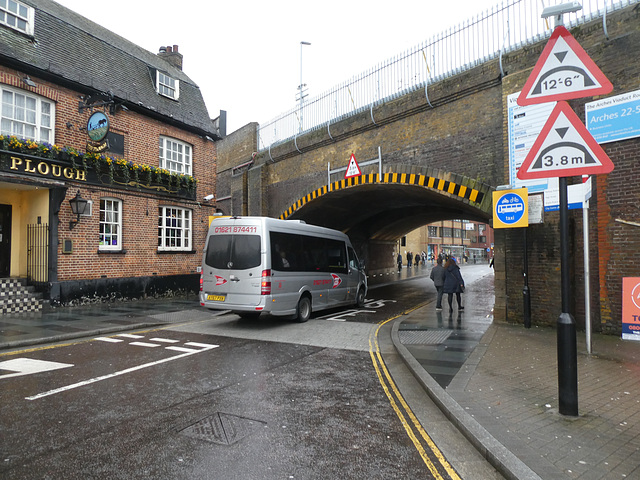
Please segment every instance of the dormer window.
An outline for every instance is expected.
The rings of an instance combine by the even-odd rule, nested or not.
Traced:
[[[33,35],[34,9],[28,6],[14,0],[0,0],[0,24],[4,25],[29,35]]]
[[[177,80],[164,73],[157,71],[157,79],[156,84],[157,88],[157,92],[162,95],[176,100],[179,98],[179,80]]]

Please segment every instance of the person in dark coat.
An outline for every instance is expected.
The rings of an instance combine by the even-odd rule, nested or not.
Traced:
[[[443,290],[443,292],[448,294],[449,311],[453,311],[452,305],[453,295],[455,292],[459,311],[465,309],[461,304],[461,293],[464,287],[464,281],[460,272],[460,269],[453,258],[450,258],[446,263],[444,267],[445,271],[445,280]]]
[[[437,291],[436,311],[442,311],[442,300],[443,292],[445,277],[445,270],[442,264],[442,259],[438,257],[437,265],[433,267],[430,273],[430,277],[433,282],[435,287]]]
[[[412,262],[413,256],[411,252],[409,252],[411,251],[407,252],[407,262],[408,268],[411,268],[412,264]]]
[[[397,258],[398,272],[400,273],[402,269],[402,265],[403,261],[402,256],[400,253],[398,253]]]

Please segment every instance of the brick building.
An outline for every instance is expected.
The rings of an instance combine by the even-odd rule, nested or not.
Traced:
[[[399,239],[399,250],[406,258],[405,251],[416,253],[425,252],[428,259],[434,259],[441,255],[452,255],[461,261],[473,263],[487,263],[491,257],[494,243],[493,229],[486,223],[460,219],[456,220],[444,220],[428,224],[410,232],[405,236]]]
[[[52,303],[66,303],[82,299],[146,296],[163,292],[198,288],[198,266],[210,215],[215,212],[216,162],[216,141],[225,136],[224,111],[215,121],[210,118],[198,87],[182,70],[182,57],[177,46],[161,47],[155,55],[50,0],[13,0],[0,4],[0,202],[0,278],[24,279],[39,288]],[[86,204],[85,213],[75,214],[71,209]],[[9,290],[5,280],[2,289]]]

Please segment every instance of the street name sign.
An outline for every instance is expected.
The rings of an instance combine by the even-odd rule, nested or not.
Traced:
[[[523,179],[601,174],[609,173],[614,169],[613,164],[602,148],[588,131],[577,116],[566,102],[558,102],[517,173],[518,178]]]
[[[560,25],[555,28],[552,34],[519,96],[517,102],[521,106],[607,94],[614,90],[611,83],[575,39],[564,26]]]

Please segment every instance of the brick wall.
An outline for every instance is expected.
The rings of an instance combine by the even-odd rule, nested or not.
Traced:
[[[542,42],[505,55],[502,60],[505,76],[501,75],[498,60],[493,60],[464,73],[429,86],[429,105],[421,89],[331,125],[305,134],[293,141],[285,142],[259,154],[251,172],[252,183],[248,191],[249,213],[278,216],[299,199],[327,183],[327,163],[333,168],[347,165],[350,153],[356,153],[359,162],[376,158],[378,146],[382,148],[383,164],[395,169],[432,168],[457,178],[464,177],[495,186],[508,184],[508,140],[506,98],[521,89],[546,44]],[[620,333],[621,279],[625,276],[640,276],[640,236],[638,232],[640,192],[636,187],[639,177],[640,139],[633,139],[602,146],[616,165],[613,173],[596,177],[589,215],[591,313],[594,329],[616,334]],[[608,40],[604,35],[601,19],[570,31],[614,85],[613,95],[640,89],[640,66],[636,53],[640,46],[640,6],[635,5],[607,16]],[[546,213],[544,224],[528,228],[529,283],[534,324],[554,325],[561,311],[558,213]],[[523,306],[522,296],[524,260],[524,233],[518,229],[496,230],[496,299],[495,318],[499,321],[522,322]],[[582,211],[571,211],[569,215],[572,294],[571,312],[581,327],[585,324]],[[571,106],[584,121],[584,104],[598,97],[569,102]]]
[[[216,144],[190,132],[145,116],[137,112],[118,110],[114,115],[109,114],[110,130],[124,136],[124,158],[138,164],[159,166],[159,136],[165,135],[192,145],[192,174],[198,181],[195,200],[184,200],[170,194],[148,190],[124,190],[107,186],[68,181],[61,188],[68,188],[57,215],[59,221],[57,259],[57,282],[64,282],[82,280],[194,274],[201,263],[201,254],[208,226],[208,218],[215,210],[215,205],[201,201],[204,196],[216,192]],[[18,82],[25,74],[0,66],[0,82],[26,89],[55,101],[55,144],[61,147],[72,147],[81,152],[85,151],[88,138],[85,128],[92,111],[79,112],[78,100],[82,92],[74,91],[32,76],[38,87],[30,88]],[[192,247],[189,252],[167,253],[158,251],[158,210],[159,206],[176,206],[192,210]],[[100,199],[106,197],[120,199],[123,207],[122,228],[122,252],[106,253],[98,251],[99,239]],[[94,201],[91,217],[83,216],[78,224],[70,231],[69,221],[74,220],[68,200],[74,197],[78,190],[83,198]],[[61,253],[64,240],[73,240],[72,254]],[[106,151],[108,156],[116,156]]]

